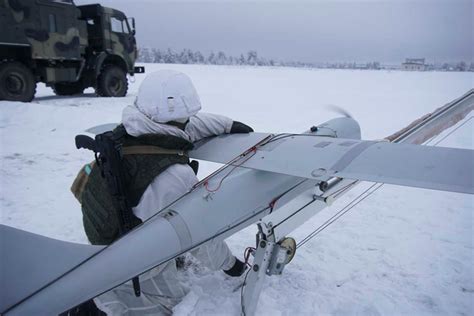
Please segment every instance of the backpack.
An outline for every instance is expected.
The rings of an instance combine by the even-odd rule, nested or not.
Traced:
[[[122,146],[121,154],[125,176],[126,198],[131,208],[135,207],[148,186],[158,175],[170,166],[177,163],[196,166],[197,161],[190,162],[186,152],[193,147],[192,143],[176,136],[152,134],[135,137],[126,134],[124,127],[120,126],[113,132],[124,134],[119,138]],[[119,215],[114,198],[110,193],[107,182],[101,173],[101,168],[94,161],[83,166],[79,171],[71,187],[72,192],[81,205],[85,232],[91,244],[96,245],[108,245],[120,237],[121,227]],[[132,228],[140,224],[141,220],[133,214],[127,214],[130,221],[128,225]],[[193,167],[194,172],[198,171]]]

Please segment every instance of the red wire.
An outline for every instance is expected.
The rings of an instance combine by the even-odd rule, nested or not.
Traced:
[[[221,187],[223,182],[235,169],[239,167],[255,155],[257,150],[255,146],[254,146],[245,153],[242,158],[247,158],[242,160],[242,161],[235,165],[233,167],[219,182],[216,188],[214,189],[209,189],[209,180],[206,180],[204,183],[205,190],[211,193],[217,192]],[[250,156],[249,153],[253,153]],[[232,161],[231,163],[228,164],[232,164]]]
[[[245,157],[248,153],[253,151],[255,155],[257,148],[258,147],[267,143],[268,143],[269,139],[273,139],[274,135],[269,135],[260,141],[255,145],[242,154],[241,154],[227,163],[222,167],[212,173],[197,183],[192,187],[194,189],[198,187],[202,184],[206,184],[209,180],[210,179],[217,174],[234,162],[237,161],[243,157]],[[242,162],[243,164],[246,160]]]

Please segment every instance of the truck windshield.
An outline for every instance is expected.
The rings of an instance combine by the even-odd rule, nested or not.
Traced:
[[[121,20],[115,17],[111,17],[111,28],[112,32],[119,33],[130,33],[130,29],[128,24],[126,20]]]

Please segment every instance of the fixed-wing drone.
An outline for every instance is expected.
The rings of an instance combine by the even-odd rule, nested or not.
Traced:
[[[258,133],[219,136],[195,143],[195,149],[189,152],[190,158],[222,163],[222,167],[198,183],[193,189],[109,246],[83,245],[60,241],[1,225],[2,261],[0,313],[7,315],[45,315],[58,314],[111,289],[154,267],[173,259],[213,239],[224,239],[252,224],[259,224],[253,263],[245,282],[242,311],[248,316],[255,313],[263,278],[267,275],[280,274],[296,252],[295,242],[287,235],[347,191],[358,181],[368,181],[439,190],[474,194],[472,171],[474,167],[474,150],[443,148],[415,145],[434,135],[433,131],[453,124],[453,117],[466,114],[474,108],[472,91],[461,99],[441,109],[386,140],[378,141],[362,141],[359,124],[350,117],[337,118],[317,126],[302,134],[280,134]],[[101,126],[90,131],[99,133],[110,127]],[[113,265],[125,256],[127,265]],[[22,271],[29,271],[28,278],[21,279]],[[155,243],[157,233],[162,242]]]

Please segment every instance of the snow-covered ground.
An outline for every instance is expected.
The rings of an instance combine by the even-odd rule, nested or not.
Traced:
[[[271,277],[266,280],[257,313],[268,315],[328,314],[333,315],[469,315],[474,313],[474,218],[474,197],[467,195],[385,185],[345,216],[298,250],[295,258],[281,277]],[[226,115],[249,124],[257,131],[298,132],[337,116],[327,105],[337,105],[349,111],[362,125],[364,139],[382,138],[401,128],[416,118],[460,96],[473,87],[474,77],[472,73],[322,70],[182,65],[146,65],[147,72],[168,67],[183,71],[191,76],[201,96],[204,111]],[[131,84],[128,97],[118,99],[96,98],[92,93],[72,98],[54,96],[50,89],[40,85],[36,99],[30,104],[0,101],[0,144],[1,166],[0,198],[1,218],[0,223],[63,240],[87,243],[83,232],[80,207],[68,189],[78,170],[83,164],[92,160],[90,153],[75,149],[74,136],[94,125],[120,121],[122,107],[132,103],[142,77],[137,75],[137,81]],[[234,290],[240,281],[226,278],[223,273],[194,268],[180,275],[191,291],[175,309],[177,315],[240,314],[240,292]],[[295,231],[292,235],[299,241],[371,184],[362,184],[332,206]],[[438,144],[442,146],[473,149],[474,112],[462,122],[463,126]],[[254,243],[255,227],[250,227],[227,240],[237,256]],[[213,165],[204,165],[201,174],[209,172]],[[441,140],[448,130],[430,144]]]

